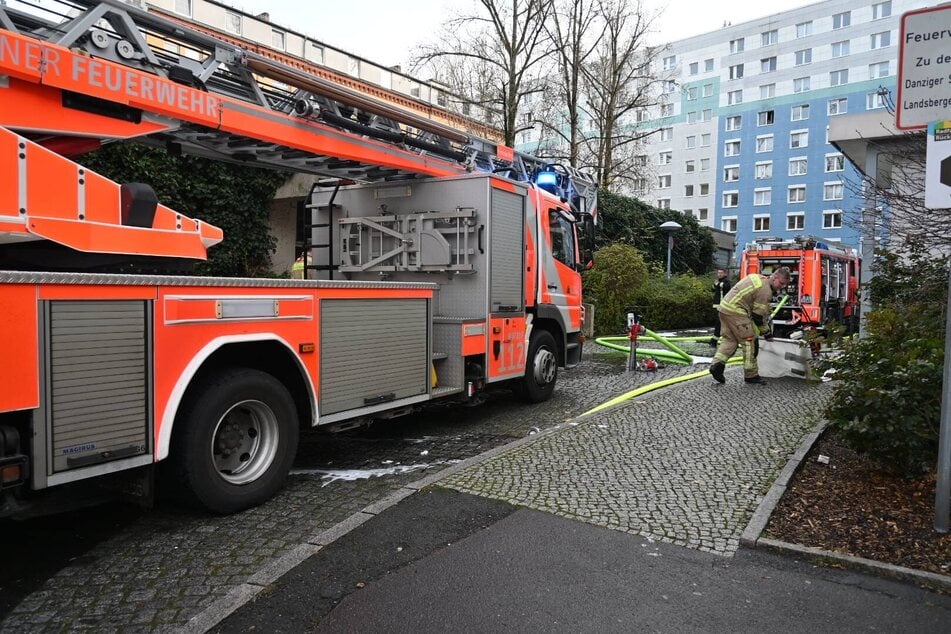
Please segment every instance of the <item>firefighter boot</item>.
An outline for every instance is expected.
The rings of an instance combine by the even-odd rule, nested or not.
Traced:
[[[709,368],[710,373],[716,381],[722,384],[725,383],[724,371],[725,369],[725,364],[716,360]]]
[[[764,379],[757,375],[751,377],[747,377],[744,379],[745,383],[749,384],[762,385],[766,385],[767,382]]]

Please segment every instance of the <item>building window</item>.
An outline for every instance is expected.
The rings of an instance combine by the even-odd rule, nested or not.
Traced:
[[[666,104],[661,104],[660,109],[660,117],[664,118],[672,116],[672,104],[668,103],[664,103]]]
[[[634,166],[639,167],[647,167],[647,155],[641,154],[634,156]]]
[[[842,227],[842,214],[841,210],[827,210],[823,212],[823,229],[837,229]]]
[[[702,90],[702,97],[711,97],[713,94],[713,83],[708,83],[703,85]]]
[[[754,206],[763,206],[771,204],[771,188],[759,188],[754,190]]]
[[[725,142],[724,151],[724,156],[730,157],[731,156],[736,156],[740,154],[741,144],[740,140],[731,140]]]
[[[685,138],[685,147],[688,149],[692,149],[696,147],[696,142],[697,138],[696,135],[691,135],[686,137]]]
[[[708,147],[711,145],[712,135],[709,133],[701,134],[701,147]]]
[[[729,67],[729,79],[738,79],[744,77],[744,64],[737,64]]]
[[[701,158],[700,161],[700,171],[702,172],[709,171],[710,167],[710,159],[708,158]]]
[[[812,21],[809,21],[796,24],[796,38],[801,38],[809,36],[812,34]]]
[[[687,100],[692,101],[698,98],[698,86],[692,86],[687,89]]]
[[[724,192],[722,199],[723,204],[721,205],[725,208],[734,208],[738,206],[739,200],[739,191],[731,191],[729,192]]]
[[[721,230],[726,232],[735,233],[737,230],[737,216],[730,216],[728,217],[721,217]]]
[[[867,110],[882,108],[886,106],[885,100],[885,96],[877,91],[867,94]]]
[[[828,154],[825,158],[825,172],[839,172],[844,171],[844,156],[841,154]]]
[[[647,190],[647,178],[639,177],[634,179],[633,185],[635,191],[643,193]]]
[[[684,196],[687,197],[693,197],[694,195],[694,185],[690,184],[684,186]]]
[[[832,18],[833,30],[838,30],[850,26],[851,20],[851,15],[850,11],[845,11],[837,14],[833,14]]]
[[[660,175],[658,178],[658,188],[663,189],[670,188],[672,181],[672,176],[668,174],[669,175]]]
[[[890,31],[883,31],[885,32],[875,33],[870,35],[870,49],[877,49],[890,46]]]
[[[790,148],[801,148],[808,147],[808,130],[798,130],[790,132]]]
[[[787,230],[792,231],[804,230],[805,222],[805,217],[803,213],[787,213]]]
[[[753,219],[753,232],[764,232],[770,230],[770,215],[755,215]]]
[[[324,63],[324,48],[315,42],[311,41],[309,44],[309,53],[307,58],[312,61],[322,64]],[[463,103],[463,114],[467,116],[471,114],[471,103]]]
[[[808,159],[805,157],[795,157],[789,159],[789,163],[788,176],[801,176],[807,174],[808,166]]]
[[[682,209],[682,213],[687,216],[692,216],[693,214],[693,210],[688,208],[684,208],[686,209]]]
[[[712,109],[705,109],[701,111],[701,121],[705,121],[703,122],[710,121],[712,118]]]
[[[743,90],[735,90],[727,92],[727,101],[728,105],[735,105],[743,103]]]
[[[885,62],[874,63],[869,65],[869,79],[877,79],[887,77],[889,74],[889,61],[883,61]]]
[[[798,66],[809,64],[812,62],[812,52],[811,48],[800,50],[795,52],[795,65]]]
[[[231,33],[239,35],[241,34],[241,29],[242,23],[241,18],[241,14],[230,11],[226,11],[225,22],[225,30]]]
[[[829,116],[847,113],[847,98],[843,97],[844,98],[836,98],[828,100],[828,112]]]
[[[658,165],[669,165],[672,161],[672,151],[665,151],[658,154]]]
[[[775,97],[775,92],[776,86],[775,82],[770,84],[762,85],[760,87],[760,99],[767,99]]]
[[[801,105],[793,106],[791,110],[791,121],[798,121],[805,120],[809,118],[809,104],[803,104]]]
[[[691,75],[695,75],[699,74],[699,63],[697,62],[693,62],[689,64],[689,74]]]
[[[745,42],[744,38],[739,38],[730,41],[730,53],[734,54],[741,52],[745,50]]]
[[[657,208],[662,209],[670,209],[670,204],[671,202],[669,198],[661,198],[657,200]]]
[[[704,66],[705,72],[712,72],[714,69],[714,58],[704,59]]]
[[[637,123],[638,122],[645,122],[649,120],[649,114],[647,110],[642,108],[643,109],[637,109],[635,113]]]
[[[192,5],[191,0],[175,0],[174,7],[175,12],[183,15],[191,17],[192,13]]]
[[[767,135],[761,135],[756,137],[756,153],[769,152],[773,150],[774,144],[774,138],[772,134]]]
[[[810,90],[810,77],[804,77],[800,78],[793,79],[793,93],[799,93],[806,92]]]
[[[724,182],[735,182],[739,180],[739,168],[738,164],[733,166],[728,166],[724,167],[724,174],[723,178]]]
[[[698,220],[703,221],[708,220],[709,214],[709,210],[706,208],[698,208]]]
[[[667,56],[663,58],[663,66],[664,70],[673,70],[676,66],[676,55],[670,55],[672,56]]]
[[[778,30],[775,29],[767,31],[761,33],[761,46],[767,46],[778,43]]]
[[[806,185],[794,185],[788,187],[788,194],[787,201],[790,203],[801,203],[805,202],[806,196]]]
[[[823,190],[823,200],[827,201],[832,200],[842,200],[844,193],[844,185],[840,182],[835,182],[831,183],[825,183]]]
[[[776,71],[777,67],[777,57],[773,56],[767,58],[761,59],[761,73],[767,73]]]
[[[668,141],[672,140],[673,136],[673,129],[670,127],[660,128],[659,135],[660,141]]]
[[[725,125],[725,131],[732,131],[739,130],[741,127],[742,119],[741,115],[734,115],[726,118]]]
[[[696,160],[686,160],[685,163],[685,173],[692,173],[696,171]]]
[[[849,55],[850,51],[849,40],[837,42],[832,43],[831,47],[832,51],[831,58],[840,58]]]
[[[848,69],[843,69],[830,72],[830,86],[836,86],[843,85],[848,83]]]
[[[891,15],[892,9],[892,4],[891,0],[886,0],[888,1],[872,4],[872,19],[876,20],[892,16]]]
[[[272,30],[272,47],[280,51],[285,51],[285,32],[277,30]]]
[[[765,111],[760,111],[757,116],[757,126],[759,127],[773,124],[775,119],[775,110],[767,110]]]
[[[700,187],[699,192],[701,196],[709,195],[709,183],[701,183],[699,187]]]
[[[686,118],[686,123],[693,124],[697,122],[698,118],[696,111],[688,111]]]
[[[767,161],[763,162],[757,162],[755,165],[755,179],[763,180],[772,178],[773,168],[772,161]]]
[[[665,84],[665,92],[670,93],[676,92],[677,88],[676,81],[672,80],[668,80]]]

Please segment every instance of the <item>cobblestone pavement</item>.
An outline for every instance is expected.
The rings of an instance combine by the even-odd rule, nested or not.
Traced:
[[[0,523],[0,542],[7,546],[0,572],[0,632],[43,631],[165,631],[177,629],[275,560],[317,534],[428,473],[536,432],[554,427],[619,394],[656,381],[703,369],[672,365],[653,373],[625,373],[625,356],[607,354],[605,349],[592,345],[584,363],[561,374],[553,399],[538,405],[522,405],[507,392],[496,392],[481,407],[440,407],[358,431],[332,435],[308,432],[302,439],[298,459],[287,487],[273,501],[227,518],[188,513],[165,502],[149,512],[117,505],[22,523]],[[627,530],[646,532],[724,552],[734,543],[734,531],[809,423],[802,407],[802,382],[782,382],[767,387],[769,413],[749,417],[742,410],[735,424],[721,424],[717,412],[728,406],[746,408],[754,391],[732,383],[718,390],[706,379],[701,384],[597,415],[596,421],[532,442],[525,449],[452,479],[455,487]],[[776,419],[798,416],[793,425],[779,425]],[[708,354],[708,348],[698,345],[695,354]],[[713,448],[729,444],[722,453]]]
[[[819,406],[832,393],[829,384],[809,384],[797,379],[773,380],[767,387],[743,385],[741,370],[729,370],[725,387],[705,379],[671,387],[586,418],[583,422],[483,462],[442,481],[440,485],[687,547],[729,556],[738,548],[740,535],[776,475],[817,421]]]

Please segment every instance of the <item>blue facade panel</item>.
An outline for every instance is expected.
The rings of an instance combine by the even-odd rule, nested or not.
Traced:
[[[827,141],[830,99],[847,99],[846,113],[865,112],[869,93],[882,86],[894,92],[896,80],[892,77],[884,82],[880,80],[758,101],[718,109],[718,134],[715,226],[722,229],[723,218],[735,216],[738,253],[748,242],[763,237],[792,238],[798,235],[813,235],[828,240],[839,240],[845,245],[859,247],[859,233],[856,220],[863,205],[859,175],[847,160],[841,160],[842,165],[826,165],[827,157],[840,155]],[[808,132],[808,143],[801,147],[792,147],[792,133]],[[771,175],[757,179],[757,164],[771,163]],[[725,181],[726,169],[738,165],[739,179],[732,182]],[[740,140],[739,155],[727,156],[727,145],[734,140]],[[769,189],[769,204],[756,204],[757,191]],[[738,193],[737,207],[725,206],[725,193]],[[772,148],[757,152],[757,140],[768,141],[771,134]],[[726,130],[735,115],[741,117],[740,130]],[[803,105],[808,107],[808,118],[792,119],[794,108],[801,117]],[[799,200],[799,189],[790,194],[790,188],[805,187],[804,200]],[[790,224],[789,214],[802,215],[801,228],[797,218]],[[805,159],[805,165],[798,163],[791,167],[791,159]],[[769,220],[768,228],[763,224],[766,216]]]

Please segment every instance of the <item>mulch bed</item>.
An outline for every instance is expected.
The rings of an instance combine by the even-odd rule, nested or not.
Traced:
[[[774,511],[764,534],[769,538],[944,575],[951,575],[951,533],[939,534],[934,530],[935,508],[935,474],[915,479],[907,479],[889,474],[875,463],[834,441],[825,433],[813,447]],[[819,455],[829,457],[828,465],[818,462]]]

